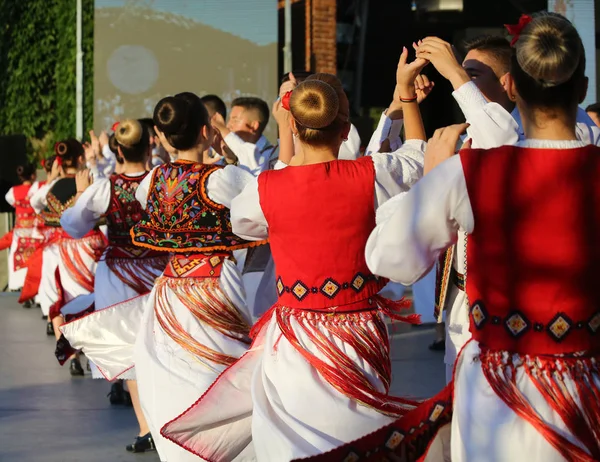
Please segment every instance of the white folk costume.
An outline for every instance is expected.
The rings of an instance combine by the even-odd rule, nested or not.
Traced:
[[[277,272],[278,301],[254,327],[252,347],[237,363],[230,367],[197,403],[162,429],[162,434],[204,459],[218,461],[240,460],[285,461],[326,451],[386,424],[414,407],[414,401],[388,396],[391,378],[388,335],[381,311],[405,321],[418,322],[416,317],[402,317],[396,311],[405,303],[395,304],[377,296],[385,281],[374,276],[366,266],[363,249],[368,235],[375,225],[375,209],[391,196],[406,190],[421,177],[423,165],[423,143],[410,142],[393,154],[378,153],[355,161],[340,160],[265,172],[232,202],[232,221],[235,233],[245,238],[257,240],[269,237]]]
[[[58,180],[52,184],[44,201],[45,207],[40,214],[46,226],[55,228],[52,238],[45,244],[43,271],[45,271],[47,254],[49,255],[48,262],[54,262],[58,257],[58,265],[53,275],[42,274],[42,285],[46,279],[48,286],[52,286],[51,277],[54,277],[54,285],[57,291],[57,298],[49,308],[49,315],[50,320],[61,314],[62,308],[81,296],[88,296],[93,293],[95,272],[98,259],[102,254],[106,244],[105,238],[101,232],[96,229],[91,231],[82,238],[75,239],[68,235],[60,226],[60,219],[64,211],[73,206],[77,192],[75,178],[70,176]],[[63,314],[74,314],[69,312]]]
[[[409,461],[439,448],[437,439],[429,446],[436,428],[449,421],[452,398],[451,449],[452,462],[489,460],[542,462],[566,460],[591,461],[600,459],[600,368],[600,300],[595,269],[600,253],[600,149],[577,141],[525,140],[518,145],[486,150],[466,150],[430,171],[407,195],[390,200],[367,244],[367,261],[371,270],[406,283],[415,281],[433,265],[442,250],[457,240],[459,229],[468,234],[466,287],[472,338],[459,355],[453,381],[439,394],[397,422],[316,460],[342,460],[352,452],[354,461],[369,460],[366,452],[407,451]]]
[[[146,297],[141,297],[152,290],[155,279],[162,273],[168,261],[168,255],[132,245],[130,230],[142,217],[143,209],[136,197],[136,191],[148,172],[140,172],[135,174],[124,174],[95,180],[78,199],[74,206],[64,212],[61,218],[61,226],[71,237],[80,238],[94,228],[101,218],[106,219],[108,233],[108,246],[97,267],[94,288],[95,313],[62,325],[61,330],[72,348],[83,351],[98,368],[101,374],[92,374],[97,378],[118,379],[135,379],[135,373],[130,363],[123,364],[121,355],[112,332],[123,319],[131,315],[130,311],[142,311]],[[65,362],[73,351],[59,340],[59,361]]]
[[[38,239],[35,239],[34,232],[36,214],[30,203],[31,197],[39,188],[39,182],[27,185],[23,184],[12,187],[7,193],[5,197],[8,204],[15,208],[15,213],[16,217],[14,229],[0,240],[0,249],[9,248],[8,265],[8,290],[19,290],[23,287],[27,270],[27,262],[33,254],[40,243]],[[6,241],[6,245],[1,243]]]
[[[447,382],[452,378],[453,370],[458,353],[471,337],[469,330],[468,304],[466,299],[464,275],[466,271],[466,234],[460,230],[458,243],[442,254],[438,267],[438,282],[436,298],[436,316],[441,320],[442,311],[446,309],[446,346],[445,357]],[[504,145],[513,145],[524,138],[520,115],[516,107],[511,114],[498,104],[488,102],[474,83],[470,81],[454,91],[453,95],[470,125],[467,130],[467,136],[472,140],[472,148],[490,149]],[[578,138],[587,144],[597,144],[600,140],[600,130],[583,110],[579,109],[577,116],[576,131]]]
[[[249,320],[243,316],[244,292],[240,271],[232,258],[232,251],[254,245],[232,234],[229,213],[230,202],[252,178],[250,174],[236,167],[209,166],[181,160],[157,167],[141,184],[137,192],[137,199],[146,206],[146,215],[131,231],[135,244],[145,248],[173,254],[163,275],[157,279],[140,322],[135,326],[139,331],[133,357],[139,386],[140,401],[162,461],[176,462],[198,459],[194,456],[159,435],[161,427],[184,411],[207,390],[222,371],[236,361],[249,348]]]

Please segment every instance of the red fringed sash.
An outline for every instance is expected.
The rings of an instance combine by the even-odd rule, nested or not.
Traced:
[[[43,239],[37,239],[30,237],[18,237],[17,243],[17,247],[14,253],[13,258],[13,263],[15,271],[27,267],[27,261],[32,257],[35,252],[43,243]]]
[[[155,312],[159,325],[171,339],[191,354],[204,363],[212,363],[229,366],[235,362],[237,358],[216,351],[198,342],[186,331],[178,320],[172,308],[168,298],[169,293],[174,293],[177,297],[200,323],[208,326],[228,337],[247,344],[251,343],[248,336],[250,327],[234,305],[220,287],[218,279],[214,277],[198,278],[180,278],[161,276],[156,283],[156,295]]]
[[[389,354],[389,340],[387,330],[378,309],[370,309],[353,312],[335,313],[294,309],[276,306],[263,317],[268,319],[275,310],[276,321],[283,335],[329,384],[346,396],[387,415],[398,417],[415,408],[419,401],[392,396],[388,394],[391,381],[391,364]],[[371,366],[386,389],[382,393],[372,384],[364,370],[345,354],[335,343],[319,330],[323,329],[346,344],[354,348],[358,355]],[[397,311],[410,305],[407,301],[394,302],[377,297],[377,302],[383,312],[398,320],[418,324],[418,315],[401,316]],[[294,331],[294,327],[301,329],[327,361],[322,360],[305,349]],[[266,322],[262,320],[256,325],[259,330]],[[253,330],[254,335],[259,331]],[[292,318],[295,322],[292,327]]]
[[[79,239],[66,239],[61,242],[59,248],[60,257],[65,265],[70,277],[77,282],[77,284],[90,293],[94,291],[94,286],[95,274],[83,258],[82,253],[96,261],[100,258],[106,246],[106,241],[103,235],[98,232],[93,235]]]
[[[154,285],[157,275],[161,273],[168,263],[169,259],[168,255],[154,257],[137,259],[112,258],[107,257],[105,261],[110,270],[126,285],[135,291],[140,295],[145,294],[151,291]]]
[[[515,413],[535,427],[545,438],[567,461],[590,462],[600,460],[600,393],[594,380],[600,373],[596,357],[546,357],[512,356],[506,352],[488,351],[482,350],[480,357],[483,372],[492,389]],[[526,373],[550,406],[558,413],[573,436],[587,448],[589,454],[560,434],[550,425],[544,421],[517,387],[516,378],[519,367],[523,367]],[[570,392],[565,379],[575,383],[580,404]]]

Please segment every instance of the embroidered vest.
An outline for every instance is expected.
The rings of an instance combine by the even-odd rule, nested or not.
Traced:
[[[108,231],[108,241],[110,246],[125,247],[133,247],[130,232],[132,227],[142,219],[143,209],[141,205],[137,200],[135,195],[141,181],[145,178],[148,173],[143,174],[135,177],[124,175],[114,175],[110,177],[111,187],[111,193],[110,204],[106,214],[106,219]]]
[[[36,215],[34,210],[31,206],[28,195],[31,189],[31,185],[23,185],[13,186],[13,194],[15,201],[14,205],[16,218],[15,228],[29,228],[33,227]]]
[[[364,255],[366,242],[375,225],[374,187],[375,175],[374,165],[370,156],[354,161],[337,160],[330,162],[263,172],[258,178],[260,203],[269,227],[270,245],[277,273],[276,285],[280,305],[289,307],[323,310],[363,302],[380,290],[387,281],[375,277],[368,269]]]
[[[58,180],[52,187],[48,193],[47,198],[47,205],[40,215],[43,218],[45,226],[60,227],[60,219],[64,211],[74,205],[77,192],[75,178],[73,177],[67,177]]]
[[[466,289],[470,305],[470,319],[472,336],[486,348],[529,354],[557,354],[600,350],[600,296],[597,273],[600,252],[600,148],[593,146],[575,149],[536,149],[505,146],[488,151],[464,150],[460,154],[475,223],[474,231],[468,238]]]
[[[150,187],[146,209],[141,220],[131,229],[131,237],[136,245],[166,252],[202,253],[220,251],[230,251],[247,247],[254,244],[237,237],[231,230],[230,213],[228,208],[211,200],[206,191],[206,185],[209,175],[222,167],[194,163],[186,161],[177,161],[162,165],[154,169]]]

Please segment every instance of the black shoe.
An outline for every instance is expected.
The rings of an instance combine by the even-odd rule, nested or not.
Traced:
[[[35,308],[41,309],[41,305],[39,303],[35,303]]]
[[[433,351],[445,351],[445,340],[437,340],[435,341],[429,345],[429,349]]]
[[[122,382],[120,380],[112,384],[110,392],[106,395],[109,399],[111,405],[120,405],[125,404],[125,393]]]
[[[75,358],[71,360],[70,367],[70,372],[71,376],[84,376],[84,371],[82,367],[81,366],[79,359]]]
[[[42,315],[41,318],[43,320],[47,320],[48,318],[48,316],[46,315]]]
[[[137,436],[132,444],[126,445],[126,451],[134,453],[140,453],[152,451],[156,450],[151,434],[147,433],[146,435],[142,436]]]
[[[133,407],[133,405],[130,393],[128,391],[124,391],[124,394],[123,405],[127,407]]]
[[[52,323],[53,322],[48,322],[46,326],[46,334],[49,336],[54,336],[54,329]]]
[[[22,307],[28,309],[32,308],[33,304],[31,300],[26,300],[22,305]]]

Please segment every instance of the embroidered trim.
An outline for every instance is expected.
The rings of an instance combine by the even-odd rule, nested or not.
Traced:
[[[576,321],[571,320],[569,316],[561,312],[556,313],[554,317],[547,323],[543,323],[529,320],[524,314],[517,310],[508,313],[505,317],[495,316],[490,316],[481,301],[476,301],[470,309],[470,316],[473,323],[478,330],[483,329],[488,322],[494,325],[503,325],[508,333],[515,339],[520,337],[529,332],[540,333],[546,333],[553,340],[558,343],[562,342],[572,332],[586,330],[592,335],[597,335],[600,330],[600,311],[596,311],[590,318]]]
[[[43,219],[46,226],[60,227],[60,219],[64,211],[70,208],[74,205],[75,201],[75,196],[71,197],[68,201],[63,204],[52,192],[49,192],[47,196],[47,206],[40,214]]]
[[[376,275],[365,275],[359,272],[348,282],[340,283],[331,278],[327,278],[320,286],[316,286],[310,287],[300,280],[296,280],[291,286],[287,286],[283,281],[281,276],[278,276],[276,283],[277,292],[279,297],[287,293],[291,293],[298,301],[302,301],[309,293],[316,294],[320,294],[331,300],[335,298],[343,290],[347,290],[351,289],[358,294],[363,290],[367,282],[380,280]]]
[[[209,175],[221,167],[184,162],[174,162],[157,168],[152,177],[149,196],[145,214],[140,221],[130,230],[131,238],[136,245],[164,252],[203,252],[240,249],[263,244],[267,241],[255,242],[247,242],[232,233],[229,209],[209,199],[206,189],[206,183]]]
[[[113,175],[110,180],[111,182],[111,195],[110,204],[106,214],[106,219],[108,227],[108,240],[110,244],[121,246],[131,246],[130,230],[134,226],[142,219],[143,209],[141,205],[137,200],[135,195],[140,183],[147,176],[147,172],[143,174],[135,177],[120,175]]]

